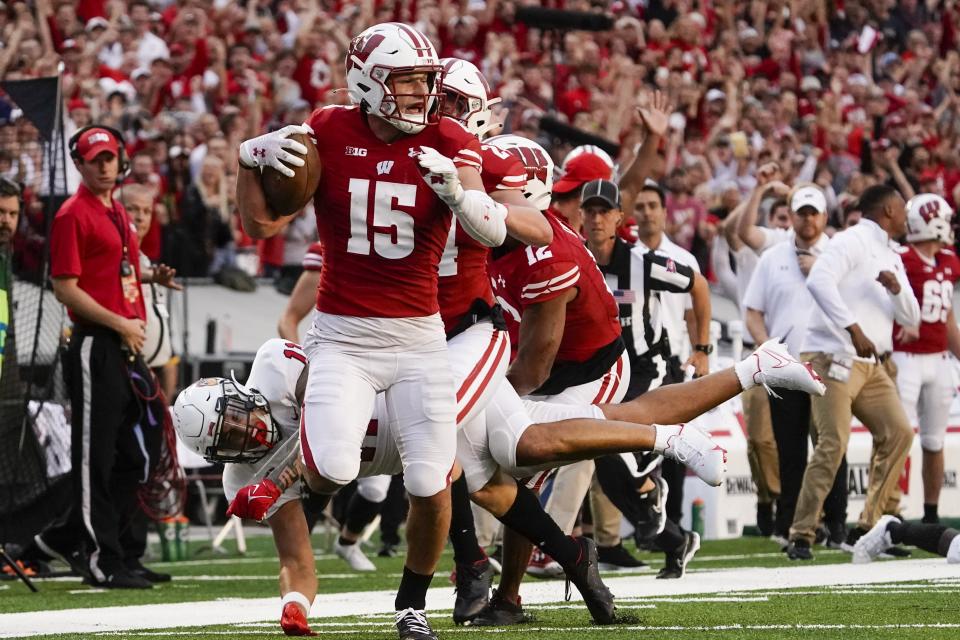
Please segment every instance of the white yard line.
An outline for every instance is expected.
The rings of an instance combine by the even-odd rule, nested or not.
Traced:
[[[864,565],[806,566],[735,569],[700,573],[693,579],[662,581],[647,576],[613,577],[606,582],[615,594],[625,599],[661,598],[673,595],[744,593],[748,589],[774,591],[782,589],[839,585],[849,586],[902,581],[956,579],[960,574],[960,569],[939,558],[876,563]],[[216,601],[39,611],[0,615],[0,638],[73,632],[82,633],[156,629],[278,620],[279,614],[279,598],[221,599]],[[337,617],[392,612],[395,593],[387,590],[319,595],[312,609],[312,618]],[[558,603],[563,599],[563,583],[527,581],[522,588],[524,602],[531,604]],[[443,586],[431,589],[428,595],[428,608],[434,611],[451,609],[455,598],[451,588]],[[861,628],[854,625],[847,627],[826,625],[822,628]],[[655,629],[650,627],[617,627],[640,630]],[[697,627],[701,630],[712,630],[714,627]],[[753,628],[734,626],[729,629]]]

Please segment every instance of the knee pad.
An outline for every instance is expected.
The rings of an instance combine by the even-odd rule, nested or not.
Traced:
[[[937,452],[942,451],[944,444],[944,435],[942,432],[937,434],[920,434],[920,442],[922,450],[929,452]]]
[[[360,451],[354,447],[346,444],[334,443],[324,444],[323,450],[313,455],[317,473],[328,480],[342,486],[346,485],[358,477],[360,466]]]
[[[365,478],[358,478],[357,493],[366,500],[373,503],[378,503],[382,502],[386,499],[390,484],[390,476],[373,476]]]
[[[433,496],[445,489],[448,485],[450,470],[441,469],[436,465],[424,462],[414,462],[407,465],[404,469],[403,474],[405,488],[411,496],[424,498]]]

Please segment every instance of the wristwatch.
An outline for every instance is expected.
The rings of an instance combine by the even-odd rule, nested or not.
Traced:
[[[692,347],[695,351],[703,353],[707,355],[711,355],[714,349],[713,344],[697,344]]]

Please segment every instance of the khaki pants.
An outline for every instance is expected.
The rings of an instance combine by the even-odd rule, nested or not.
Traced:
[[[889,361],[883,365],[854,361],[847,381],[841,382],[827,377],[832,355],[818,352],[801,354],[801,360],[808,360],[826,385],[826,394],[822,397],[812,397],[812,426],[816,433],[814,453],[806,469],[790,534],[792,539],[804,539],[813,543],[823,503],[834,481],[835,474],[846,451],[850,435],[850,422],[854,414],[870,431],[875,439],[869,472],[869,484],[864,509],[857,524],[864,529],[870,529],[883,512],[890,509],[892,497],[898,489],[898,481],[911,445],[913,434],[899,399],[893,379],[895,371]]]
[[[593,523],[593,533],[596,544],[600,547],[612,547],[617,545],[621,542],[620,533],[620,528],[622,517],[621,513],[603,492],[597,478],[594,474],[589,491],[590,504]]]
[[[764,387],[756,386],[742,393],[741,397],[747,430],[748,448],[748,458],[753,479],[757,487],[757,499],[760,504],[770,504],[780,495],[781,489],[779,473],[779,459],[772,427],[768,395]]]

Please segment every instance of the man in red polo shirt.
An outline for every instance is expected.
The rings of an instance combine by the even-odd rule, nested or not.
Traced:
[[[141,296],[139,248],[136,232],[123,206],[112,197],[124,158],[121,142],[112,130],[96,127],[80,131],[71,141],[70,153],[83,181],[77,192],[62,205],[54,220],[51,232],[51,274],[56,298],[67,307],[74,326],[65,366],[72,409],[72,456],[75,502],[66,522],[34,538],[41,550],[65,560],[89,582],[107,588],[148,588],[165,577],[143,568],[139,559],[145,547],[145,523],[135,495],[159,443],[159,430],[138,426],[140,411],[128,372],[145,341],[145,307]]]

